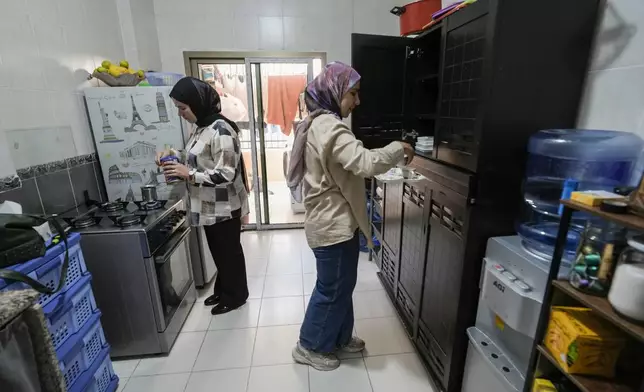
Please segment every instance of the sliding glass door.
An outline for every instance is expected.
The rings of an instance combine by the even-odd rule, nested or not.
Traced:
[[[294,138],[295,125],[307,115],[303,99],[303,92],[306,85],[322,69],[323,56],[261,57],[235,57],[233,53],[226,53],[225,58],[217,58],[214,52],[212,57],[199,53],[199,58],[186,58],[190,74],[211,84],[219,92],[222,102],[222,114],[236,122],[241,130],[240,141],[251,191],[249,200],[251,213],[244,223],[246,229],[300,228],[304,224],[304,207],[292,199],[286,181],[286,171]]]
[[[277,228],[302,227],[304,220],[304,208],[300,203],[296,203],[291,196],[286,180],[286,171],[294,138],[294,126],[306,116],[303,94],[306,84],[313,78],[313,58],[292,59],[268,58],[248,58],[245,65],[247,74],[251,76],[248,101],[251,112],[255,114],[250,120],[251,136],[255,136],[255,150],[254,167],[258,169],[253,178],[256,182],[254,186],[253,201],[261,214],[257,219],[258,227],[263,228]]]

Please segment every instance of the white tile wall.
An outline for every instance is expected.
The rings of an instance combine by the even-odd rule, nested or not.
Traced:
[[[595,44],[595,48],[587,81],[578,124],[579,128],[592,128],[611,129],[632,132],[644,137],[644,66],[644,3],[640,0],[607,0]]]
[[[137,68],[157,70],[161,70],[161,61],[159,44],[159,40],[156,27],[156,20],[154,12],[154,0],[136,0],[130,2],[134,27],[136,38],[139,57],[139,64]]]
[[[124,57],[123,43],[115,0],[14,0],[3,4],[0,14],[0,134],[0,156],[1,176],[6,165],[5,158],[9,156],[5,131],[40,128],[55,129],[71,129],[72,138],[68,140],[73,148],[65,147],[64,154],[78,155],[93,152],[93,146],[81,97],[81,89],[89,84],[86,80],[88,74],[104,59],[120,59]],[[42,142],[37,138],[29,141],[35,143]]]
[[[337,60],[351,63],[351,32],[398,35],[398,19],[388,12],[392,7],[401,4],[396,0],[327,0],[323,2],[311,0],[187,0],[178,8],[173,0],[153,0],[161,51],[161,60],[165,71],[185,72],[182,53],[186,50],[204,50],[208,51],[229,50],[265,50],[318,51],[327,52],[328,61]],[[200,12],[183,12],[187,9]]]

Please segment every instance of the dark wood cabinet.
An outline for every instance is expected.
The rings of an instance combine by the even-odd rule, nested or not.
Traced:
[[[400,246],[402,222],[402,188],[403,184],[385,184],[385,200],[384,204],[385,214],[383,230],[383,240],[397,258],[400,254]]]
[[[408,184],[403,184],[402,209],[402,234],[400,254],[399,282],[396,294],[396,300],[404,322],[410,336],[414,335],[416,326],[419,318],[423,284],[429,225],[428,216],[428,181],[424,181],[412,185]]]
[[[413,165],[429,182],[420,188],[387,185],[385,197],[381,277],[427,367],[440,388],[447,392],[460,392],[467,347],[466,329],[475,321],[481,265],[488,237],[515,234],[515,222],[521,207],[521,183],[524,175],[527,143],[532,133],[549,128],[571,128],[575,126],[598,14],[599,0],[478,0],[414,38],[353,35],[352,63],[361,76],[361,104],[352,117],[353,132],[370,148],[382,147],[393,140],[400,140],[403,132],[415,130],[420,136],[434,136],[434,151],[414,160]],[[424,193],[423,206],[414,194]]]
[[[381,269],[387,280],[390,286],[389,289],[393,291],[397,289],[399,269],[400,265],[400,253],[402,222],[402,184],[386,184],[385,187],[383,227],[383,245],[381,251]]]
[[[458,321],[459,304],[461,295],[463,270],[465,261],[464,256],[464,250],[466,243],[464,236],[467,223],[468,203],[466,197],[455,192],[446,187],[434,182],[430,187],[430,231],[429,244],[426,260],[426,271],[424,279],[424,291],[420,319],[425,328],[426,336],[434,342],[424,348],[427,353],[427,359],[435,361],[434,369],[444,385],[448,385],[451,367],[445,365],[450,363],[457,334],[459,330]]]

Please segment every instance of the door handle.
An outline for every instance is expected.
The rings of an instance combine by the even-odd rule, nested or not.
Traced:
[[[183,232],[175,234],[175,237],[170,239],[168,243],[166,244],[165,249],[160,249],[156,255],[155,253],[154,259],[156,264],[163,264],[174,252],[181,244],[188,235],[191,230],[188,226]]]

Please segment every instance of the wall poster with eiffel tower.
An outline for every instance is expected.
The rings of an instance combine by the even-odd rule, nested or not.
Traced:
[[[157,185],[159,198],[168,198],[173,187],[166,184],[162,171],[156,167],[155,158],[157,152],[170,148],[182,149],[184,145],[184,126],[169,96],[171,87],[101,87],[84,89],[86,106],[92,135],[103,176],[109,200],[125,199],[141,200],[140,187],[147,184]]]

